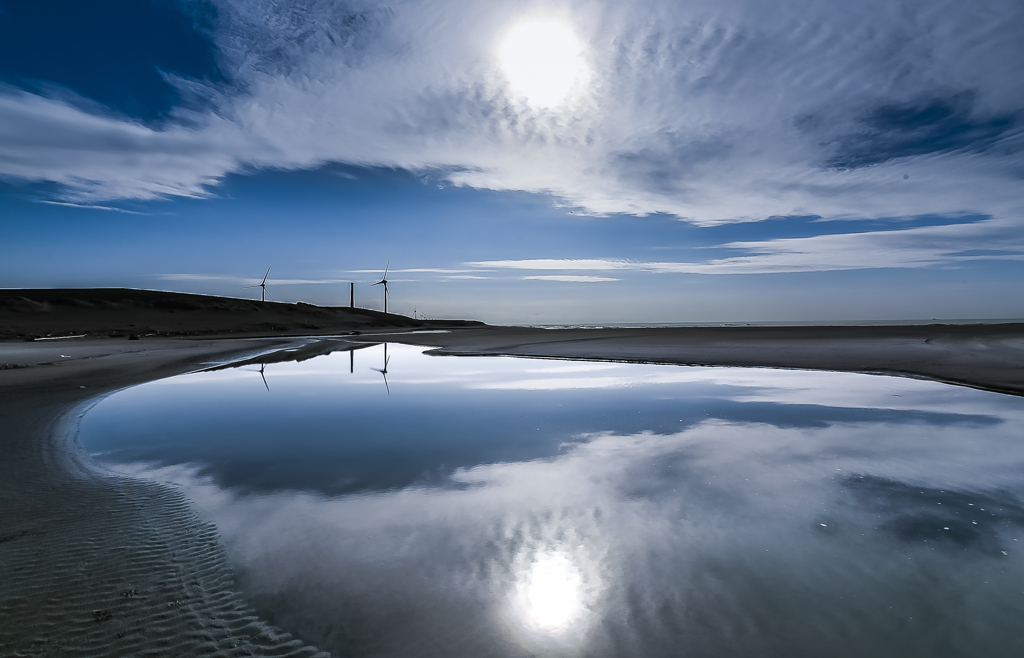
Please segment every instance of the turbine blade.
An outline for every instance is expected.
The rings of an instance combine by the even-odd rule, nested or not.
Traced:
[[[383,377],[384,377],[384,381],[386,388],[387,394],[390,395],[390,392],[386,376],[386,373],[382,373]]]
[[[265,291],[267,296],[270,297],[271,301],[275,301],[271,294],[270,294],[268,290],[267,292],[264,286],[264,291]]]
[[[269,392],[269,386],[266,379],[264,374],[263,371],[260,371],[261,377],[263,380],[263,384],[264,382],[267,391]]]
[[[267,272],[266,272],[261,285],[265,283],[270,271],[271,267],[268,267],[268,268]]]
[[[388,271],[390,262],[389,259],[387,262],[385,271],[383,276],[382,279],[386,279],[386,275]]]
[[[383,284],[384,283],[386,283],[382,280],[375,283],[371,284],[371,287]]]

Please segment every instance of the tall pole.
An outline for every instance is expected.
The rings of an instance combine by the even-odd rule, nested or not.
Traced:
[[[354,282],[350,282],[350,308],[354,308]]]

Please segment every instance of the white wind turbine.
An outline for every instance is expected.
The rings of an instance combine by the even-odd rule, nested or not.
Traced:
[[[388,261],[383,275],[381,280],[375,283],[371,284],[371,287],[374,286],[383,284],[384,288],[384,312],[387,313],[387,306],[389,295],[388,286],[388,282],[386,278],[387,272],[389,268],[390,261]]]
[[[258,287],[261,288],[261,301],[265,301],[268,294],[266,288],[266,281],[272,266],[269,267],[261,283],[256,285],[248,286],[243,286],[242,289],[250,288],[254,288]],[[271,295],[271,300],[274,301],[272,297]]]

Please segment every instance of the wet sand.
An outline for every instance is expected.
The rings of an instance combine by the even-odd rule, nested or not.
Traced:
[[[0,362],[22,365],[0,372],[0,635],[0,655],[13,656],[238,655],[313,656],[318,651],[259,621],[235,590],[215,528],[198,518],[183,495],[174,486],[112,474],[94,464],[76,440],[78,418],[102,397],[124,387],[291,345],[294,341],[280,339],[203,341],[176,339],[119,340],[105,339],[73,339],[30,343],[0,343]]]
[[[753,326],[661,328],[547,329],[520,327],[487,327],[411,337],[398,334],[387,339],[391,341],[438,346],[433,355],[496,355],[709,366],[763,367],[869,373],[922,378],[1015,395],[1024,395],[1024,323],[964,325],[771,327]]]
[[[286,348],[296,349],[324,339],[282,338],[239,339],[91,338],[28,342],[0,342],[0,640],[3,655],[181,655],[209,652],[219,655],[316,655],[316,650],[259,621],[237,592],[215,529],[198,518],[183,495],[172,486],[108,473],[94,464],[76,441],[78,419],[103,396],[124,387]],[[756,366],[870,372],[927,378],[1024,396],[1024,324],[905,327],[739,327],[667,329],[544,329],[501,327],[459,329],[446,333],[393,333],[348,338],[368,342],[389,341],[436,346],[435,354],[499,355],[730,366]]]

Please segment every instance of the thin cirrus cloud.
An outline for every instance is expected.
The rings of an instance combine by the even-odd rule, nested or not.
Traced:
[[[210,282],[238,284],[242,285],[259,284],[263,281],[262,277],[252,278],[214,275],[179,273],[157,275],[160,280],[171,281]],[[268,278],[266,282],[268,286],[297,285],[308,285],[331,284],[348,283],[348,281],[340,279],[276,279]]]
[[[60,183],[62,200],[78,202],[208,196],[227,173],[264,168],[301,169],[336,162],[441,171],[456,185],[545,193],[593,214],[667,213],[703,225],[801,213],[832,217],[884,217],[969,211],[1019,222],[1022,209],[1018,177],[1024,154],[1024,83],[1016,64],[1024,59],[1024,6],[1014,0],[992,0],[983,11],[971,3],[915,0],[844,3],[730,1],[582,3],[538,11],[478,0],[398,1],[385,6],[359,2],[283,3],[218,0],[212,34],[225,82],[167,79],[206,104],[192,109],[176,108],[161,125],[148,125],[71,97],[0,88],[0,177]],[[497,45],[510,27],[539,13],[566,22],[581,39],[590,80],[584,92],[555,108],[533,108],[511,90],[497,63]]]
[[[117,207],[97,204],[90,204],[74,203],[50,200],[41,200],[38,202],[50,205],[97,210],[136,215],[149,215],[150,213],[135,211]]]
[[[642,271],[656,273],[697,274],[750,274],[829,271],[884,268],[918,268],[955,265],[978,260],[1024,260],[1024,238],[1013,222],[990,220],[983,222],[882,231],[727,243],[719,247],[746,252],[738,256],[690,262],[640,261],[617,259],[522,259],[467,262],[467,266],[517,270],[554,271]],[[563,275],[539,277],[568,280],[574,277]],[[980,244],[992,245],[990,249],[971,248]]]
[[[396,268],[388,271],[392,273],[429,273],[450,274],[475,273],[482,270],[439,268]],[[356,269],[347,271],[351,273],[364,273],[379,274],[383,273],[384,269]]]
[[[521,277],[525,280],[537,280],[582,283],[591,283],[617,281],[617,278],[583,275],[535,275]]]

